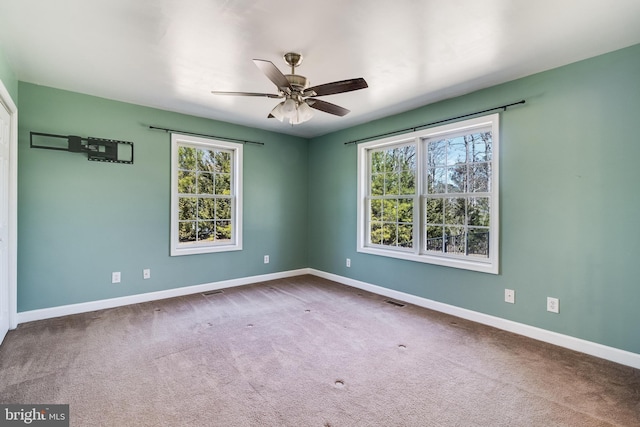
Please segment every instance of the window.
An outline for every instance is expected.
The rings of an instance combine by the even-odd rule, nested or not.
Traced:
[[[358,145],[358,251],[362,252],[497,274],[498,270],[498,179],[499,115],[478,118],[403,135],[365,143]]]
[[[241,173],[242,157],[242,145],[233,143],[177,134],[172,134],[171,207],[171,256],[238,250],[242,250],[242,193]]]

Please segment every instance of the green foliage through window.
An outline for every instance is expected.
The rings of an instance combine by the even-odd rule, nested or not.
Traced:
[[[374,244],[404,248],[414,248],[413,223],[414,197],[416,193],[416,145],[404,145],[370,152],[370,168],[371,172],[369,205],[370,219],[370,241]]]
[[[214,150],[178,144],[178,243],[191,243],[208,241],[213,242],[219,242],[230,241],[232,237],[232,152],[220,149]]]
[[[424,208],[426,221],[424,250],[430,252],[456,254],[488,258],[489,254],[490,202],[491,181],[492,132],[476,132],[462,135],[447,139],[426,140],[427,154],[427,174],[425,204]]]

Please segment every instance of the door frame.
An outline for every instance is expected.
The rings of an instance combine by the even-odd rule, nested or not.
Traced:
[[[0,102],[5,106],[9,113],[10,117],[9,164],[9,209],[8,224],[9,228],[8,232],[9,242],[8,246],[9,300],[9,330],[17,328],[17,189],[18,173],[17,175],[18,143],[18,110],[16,105],[10,95],[3,82],[0,79]]]

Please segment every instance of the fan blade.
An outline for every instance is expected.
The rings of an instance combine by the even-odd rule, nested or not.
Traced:
[[[339,116],[343,116],[349,113],[351,111],[335,104],[320,100],[319,99],[309,98],[304,101],[312,108],[331,114]]]
[[[217,95],[225,95],[246,96],[258,97],[277,98],[281,98],[284,96],[282,95],[271,94],[261,93],[237,92],[236,92],[211,91],[213,92],[210,93]]]
[[[304,91],[304,96],[322,96],[347,92],[367,88],[368,86],[366,82],[363,78],[355,78],[357,79],[352,79],[334,82],[320,85],[309,88]],[[311,93],[313,91],[315,95]]]
[[[266,60],[254,59],[253,61],[258,68],[281,90],[292,90],[289,82],[283,73],[271,62]]]

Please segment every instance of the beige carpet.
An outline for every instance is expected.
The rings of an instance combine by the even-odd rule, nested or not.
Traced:
[[[24,324],[9,333],[0,349],[0,403],[69,403],[72,426],[550,426],[640,426],[640,371],[411,305],[395,306],[382,297],[311,276],[304,276],[226,290],[207,296],[201,294]]]

